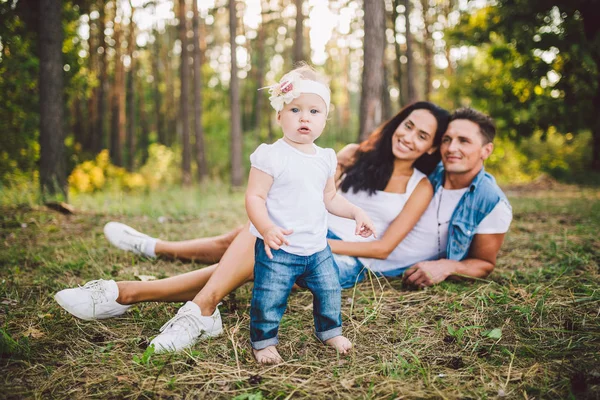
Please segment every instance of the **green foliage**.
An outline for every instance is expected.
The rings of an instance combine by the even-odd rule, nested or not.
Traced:
[[[524,138],[533,136],[544,139],[551,134],[561,134],[568,137],[567,142],[571,142],[574,135],[598,130],[597,119],[598,111],[593,101],[598,89],[599,64],[598,49],[599,33],[584,25],[584,18],[595,19],[590,9],[583,0],[548,2],[541,0],[516,1],[500,0],[493,6],[489,6],[472,13],[464,13],[460,23],[448,33],[450,43],[457,45],[468,45],[473,55],[460,61],[448,94],[456,106],[469,105],[486,111],[497,120],[500,135],[519,142]],[[558,165],[548,158],[535,160],[538,169],[563,177],[572,172],[570,165]],[[579,157],[592,164],[587,150],[579,145]],[[524,154],[537,151],[521,143],[520,147]]]
[[[22,16],[18,15],[12,2],[0,2],[0,64],[0,131],[0,182],[6,183],[9,175],[17,171],[30,171],[34,169],[39,156],[39,146],[37,142],[39,121],[37,93],[37,81],[39,73],[39,61],[34,54],[35,49],[34,34],[28,29]]]
[[[589,144],[591,140],[590,132],[584,132],[576,136],[571,134],[563,135],[557,131],[555,127],[550,127],[545,134],[539,130],[529,137],[523,139],[518,143],[502,136],[497,137],[494,142],[494,151],[485,164],[486,170],[492,173],[500,183],[507,184],[524,183],[535,179],[542,174],[546,174],[560,180],[568,181],[575,175],[583,174],[589,165],[591,158],[591,150]]]
[[[11,175],[36,171],[40,153],[39,138],[39,93],[38,89],[39,69],[39,61],[37,51],[37,26],[40,18],[37,8],[38,2],[18,1],[1,1],[0,6],[0,85],[0,141],[0,183],[11,184]],[[65,86],[65,111],[71,105],[74,98],[87,90],[89,85],[86,75],[86,70],[81,68],[79,53],[81,46],[80,39],[77,32],[79,21],[79,7],[72,1],[63,1],[62,17],[63,21],[63,54]],[[65,112],[65,127],[72,125],[71,113]]]

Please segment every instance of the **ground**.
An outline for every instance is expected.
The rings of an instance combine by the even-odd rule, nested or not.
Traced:
[[[67,216],[40,206],[4,206],[0,211],[0,398],[225,398],[248,399],[275,398],[600,398],[600,189],[559,185],[506,188],[514,210],[514,220],[499,257],[497,268],[488,279],[471,282],[449,282],[421,291],[409,290],[398,280],[387,281],[373,276],[366,282],[343,292],[344,333],[355,343],[355,351],[341,357],[317,341],[312,332],[311,295],[303,291],[293,293],[281,326],[279,350],[286,362],[279,366],[257,366],[248,343],[250,284],[227,297],[220,308],[226,330],[223,336],[200,343],[186,353],[157,355],[145,350],[149,341],[181,305],[152,303],[136,305],[126,316],[100,322],[82,322],[63,311],[52,299],[56,291],[98,278],[124,280],[147,274],[161,278],[203,266],[164,259],[148,260],[111,248],[102,235],[102,224],[115,219],[162,238],[180,239],[221,233],[238,225],[244,218],[242,194],[222,188],[206,191],[78,198],[72,200],[77,214]]]

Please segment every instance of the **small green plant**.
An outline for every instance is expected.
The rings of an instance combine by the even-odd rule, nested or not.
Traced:
[[[5,358],[27,358],[30,353],[30,348],[28,338],[24,337],[16,340],[9,335],[4,329],[0,328],[0,357]]]
[[[244,393],[237,396],[232,399],[234,400],[261,400],[263,399],[262,392],[257,392],[253,393]]]
[[[457,343],[461,343],[462,339],[466,332],[467,331],[473,329],[479,329],[483,327],[479,326],[467,326],[459,328],[455,328],[454,326],[448,325],[447,328],[448,333],[451,337],[455,338]]]
[[[134,363],[141,365],[149,366],[150,360],[155,351],[155,349],[153,345],[149,346],[148,346],[140,358],[138,355],[134,355],[133,358]]]

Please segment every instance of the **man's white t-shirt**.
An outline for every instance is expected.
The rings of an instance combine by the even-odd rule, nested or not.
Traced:
[[[412,266],[416,262],[445,258],[448,238],[448,228],[451,217],[461,198],[468,189],[448,190],[440,186],[423,215],[415,226],[398,246],[395,251],[403,255],[402,263],[391,264],[385,260],[373,260],[367,267],[373,271],[384,272]],[[504,201],[500,201],[494,208],[480,223],[477,227],[475,234],[495,234],[507,232],[512,219],[512,212],[510,208]]]
[[[293,229],[293,234],[286,236],[290,244],[280,247],[285,251],[292,254],[303,256],[311,255],[324,249],[327,245],[326,237],[327,233],[327,213],[323,199],[324,190],[328,179],[335,176],[337,164],[336,153],[331,149],[323,149],[313,144],[314,154],[303,153],[281,139],[271,145],[261,144],[250,157],[252,167],[260,170],[272,176],[274,181],[272,186],[267,196],[266,205],[269,216],[274,224],[285,229]],[[263,238],[252,223],[249,232],[262,239]]]

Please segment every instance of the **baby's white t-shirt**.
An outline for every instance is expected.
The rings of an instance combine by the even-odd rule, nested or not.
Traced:
[[[314,154],[306,154],[293,147],[282,139],[271,145],[261,144],[254,153],[250,156],[251,166],[273,177],[273,183],[267,196],[266,206],[270,219],[278,226],[285,229],[293,229],[293,234],[286,236],[290,244],[280,248],[289,253],[302,256],[311,255],[324,249],[327,245],[326,237],[327,231],[327,213],[323,199],[324,190],[328,179],[335,176],[337,164],[335,152],[331,149],[323,149],[313,144]],[[262,239],[263,238],[252,223],[249,232]]]

